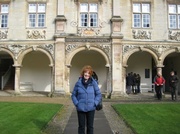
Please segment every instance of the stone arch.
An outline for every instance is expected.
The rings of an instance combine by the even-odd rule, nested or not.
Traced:
[[[52,56],[49,54],[50,53],[45,50],[41,48],[38,48],[34,49],[31,47],[29,48],[25,50],[21,53],[20,54],[18,58],[18,61],[19,65],[22,65],[22,62],[26,54],[27,54],[33,51],[39,51],[45,54],[46,56],[47,54],[48,59],[49,57],[50,65],[48,65],[52,67],[54,64]]]
[[[151,54],[154,60],[156,65],[158,65],[158,56],[151,50],[147,48],[138,47],[140,48],[135,48],[131,50],[130,51],[125,53],[123,57],[123,66],[126,67],[127,67],[127,63],[129,58],[132,54],[136,52],[143,51],[147,52]]]
[[[0,48],[0,51],[3,51],[7,53],[12,57],[14,64],[16,63],[16,60],[13,53],[8,49],[4,48]]]
[[[71,62],[73,58],[75,55],[76,54],[81,51],[86,50],[93,50],[100,53],[104,58],[106,63],[105,67],[106,65],[106,67],[110,67],[110,61],[108,57],[105,53],[105,52],[100,49],[96,47],[92,47],[94,46],[88,48],[84,46],[82,47],[81,47],[75,50],[70,53],[69,54],[67,58],[66,63],[67,66],[71,66]]]
[[[176,52],[180,52],[176,50],[176,48],[172,49],[171,49],[162,54],[160,58],[161,60],[162,65],[166,57],[170,54]]]

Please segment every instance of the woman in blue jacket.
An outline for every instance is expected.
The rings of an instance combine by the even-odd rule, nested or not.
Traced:
[[[96,108],[96,107],[102,98],[100,90],[97,83],[92,77],[93,71],[91,66],[84,66],[81,73],[81,77],[79,79],[76,83],[74,89],[72,93],[72,100],[77,109],[78,121],[79,126],[78,129],[78,134],[85,134],[85,126],[87,126],[87,134],[93,134],[93,130],[94,130],[93,126],[94,122],[94,116]],[[87,123],[86,125],[84,124]]]

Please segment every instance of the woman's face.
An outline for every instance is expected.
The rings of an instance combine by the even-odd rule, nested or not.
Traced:
[[[85,72],[84,73],[84,77],[87,81],[90,77],[90,73],[91,72],[87,71]]]

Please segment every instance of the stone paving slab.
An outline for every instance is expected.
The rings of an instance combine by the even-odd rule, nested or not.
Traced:
[[[101,111],[97,111],[95,112],[94,125],[94,134],[113,134],[113,133],[105,116],[103,110],[99,110]],[[74,109],[69,120],[67,125],[64,131],[64,134],[77,134],[78,132],[78,123],[77,112],[75,108]]]

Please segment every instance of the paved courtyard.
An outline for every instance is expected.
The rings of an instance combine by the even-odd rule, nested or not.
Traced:
[[[75,134],[77,131],[77,127],[78,125],[76,111],[74,107],[70,98],[70,97],[47,97],[47,94],[43,93],[35,92],[24,92],[19,96],[15,96],[13,92],[14,91],[0,91],[0,101],[23,102],[29,102],[50,103],[54,103],[63,104],[64,106],[60,113],[59,111],[57,114],[49,123],[46,128],[42,133],[45,134]],[[154,93],[144,93],[142,94],[130,94],[129,96],[118,98],[120,99],[104,99],[103,102],[103,110],[99,111],[96,111],[95,118],[94,128],[95,134],[103,133],[104,134],[133,134],[133,132],[125,123],[122,118],[118,116],[111,106],[112,104],[119,103],[155,103],[172,102],[169,94],[166,94],[162,101],[158,101],[154,96]]]

